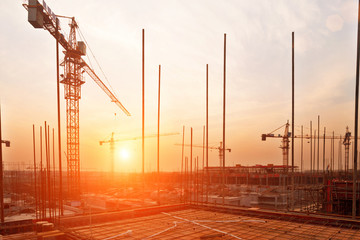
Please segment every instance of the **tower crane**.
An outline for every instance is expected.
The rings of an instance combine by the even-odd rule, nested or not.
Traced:
[[[283,125],[271,132],[266,134],[261,134],[262,141],[266,141],[267,138],[282,138],[282,145],[279,147],[282,149],[283,155],[283,165],[287,167],[288,166],[289,150],[290,146],[289,144],[290,140],[289,139],[291,136],[291,132],[289,132],[289,127],[290,125],[287,121],[287,123]],[[347,126],[346,129],[345,135],[343,138],[340,136],[323,136],[320,138],[325,139],[341,139],[343,140],[343,144],[345,147],[345,171],[346,173],[349,169],[349,150],[351,142],[351,132],[349,132],[349,128]],[[302,138],[309,139],[314,138],[315,140],[315,136],[309,135],[300,136],[295,134],[294,138],[299,138],[304,137]],[[274,132],[280,129],[285,126],[284,134],[282,135],[278,134],[274,134]]]
[[[62,64],[64,71],[61,82],[65,89],[64,93],[66,101],[66,115],[67,137],[67,165],[69,188],[69,196],[75,198],[79,197],[80,189],[80,160],[79,137],[79,101],[81,97],[81,87],[85,82],[83,76],[85,71],[95,82],[122,111],[128,116],[131,115],[117,98],[102,81],[90,66],[86,63],[82,57],[86,55],[86,47],[85,43],[81,41],[77,41],[76,31],[79,27],[74,17],[71,17],[70,32],[67,39],[61,31],[59,17],[49,7],[44,0],[41,3],[37,0],[29,0],[28,4],[22,4],[28,12],[28,22],[35,28],[41,28],[47,30],[58,42],[63,47],[65,56]]]
[[[282,138],[282,145],[279,147],[282,149],[283,159],[283,166],[288,166],[289,150],[289,141],[290,143],[289,137],[291,137],[291,133],[289,131],[289,125],[290,125],[287,121],[287,123],[278,128],[271,132],[267,134],[262,134],[262,141],[266,141],[267,136],[268,137],[277,138]],[[280,129],[285,126],[285,130],[283,135],[277,134],[279,135],[274,134],[274,132]]]
[[[224,150],[227,151],[231,152],[231,149],[229,148],[224,149],[223,144],[221,141],[219,147],[208,147],[208,149],[212,149],[220,151],[219,152],[219,161],[220,165],[218,166],[224,166],[222,165],[223,161],[223,152]],[[199,145],[194,145],[193,143],[192,147],[199,148],[206,148],[205,146]],[[184,146],[189,147],[191,147],[191,144],[184,144]],[[182,146],[182,144],[176,144],[174,145]]]
[[[140,139],[143,137],[141,136],[133,137],[129,138],[119,139],[114,139],[114,132],[112,132],[110,139],[101,141],[99,141],[100,146],[104,144],[109,143],[110,147],[111,161],[111,172],[112,180],[114,175],[115,156],[114,152],[115,148],[115,143],[117,142],[124,141],[128,141]],[[163,134],[158,135],[160,136],[166,136],[179,135],[179,133],[165,133]],[[145,136],[145,138],[151,138],[159,136],[156,134],[153,134]]]
[[[351,139],[351,132],[349,132],[349,128],[347,126],[346,128],[346,132],[343,140],[343,144],[345,147],[345,171],[346,173],[349,169],[349,150],[351,142],[350,143]]]

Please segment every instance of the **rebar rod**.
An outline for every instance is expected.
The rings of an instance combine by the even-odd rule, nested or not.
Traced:
[[[189,178],[191,193],[193,190],[193,188],[192,181],[193,183],[192,179],[193,181],[192,172],[192,156],[193,140],[193,129],[191,126],[191,142],[190,157],[190,167]],[[192,200],[192,192],[190,195],[190,203]]]
[[[144,164],[144,137],[145,137],[144,133],[145,129],[144,129],[145,109],[145,43],[145,32],[143,28],[142,30],[142,195],[143,201],[144,199],[144,191],[145,191],[144,187],[145,183]]]
[[[292,32],[292,123],[291,144],[291,158],[292,162],[291,181],[292,188],[291,195],[291,203],[292,211],[294,208],[294,165],[294,116],[295,112],[294,114],[295,105],[294,107],[295,102],[294,93],[295,95],[294,87],[295,89],[294,83],[295,85],[294,70],[294,32]]]
[[[181,193],[182,201],[184,201],[184,191],[185,189],[184,184],[183,180],[184,182],[184,166],[183,168],[184,164],[184,142],[185,130],[185,126],[183,126],[183,130],[182,145],[182,149],[181,166],[181,188],[182,192]]]
[[[158,202],[160,205],[160,175],[159,167],[160,161],[160,134],[159,136],[160,132],[160,90],[161,72],[161,65],[159,65],[159,71],[158,88],[158,113],[157,130],[157,174],[158,182],[157,180],[158,186]]]
[[[357,48],[356,69],[356,76],[355,97],[355,125],[354,130],[355,134],[354,139],[354,150],[356,154],[354,154],[353,173],[353,188],[352,209],[352,218],[356,219],[356,202],[357,196],[356,192],[357,192],[356,186],[357,186],[356,182],[357,178],[357,159],[358,155],[357,153],[358,145],[357,147],[358,141],[358,110],[359,88],[359,69],[360,47],[360,0],[359,0],[358,7],[358,23],[357,44]]]
[[[34,179],[35,197],[35,216],[37,220],[38,218],[38,203],[37,188],[37,184],[36,177],[37,177],[36,170],[36,149],[35,132],[35,126],[33,123],[33,155],[34,173]]]
[[[206,202],[208,202],[209,186],[209,181],[208,158],[208,64],[206,64]]]
[[[223,83],[223,147],[222,151],[223,155],[222,170],[222,201],[223,205],[225,204],[225,200],[224,196],[225,194],[224,190],[225,186],[225,164],[225,150],[226,146],[225,137],[225,122],[226,104],[226,34],[224,34],[224,56]]]

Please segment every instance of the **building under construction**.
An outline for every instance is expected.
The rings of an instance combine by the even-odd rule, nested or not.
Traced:
[[[81,86],[85,83],[83,73],[87,74],[125,115],[131,115],[112,91],[85,60],[87,44],[74,17],[56,15],[44,1],[30,0],[24,6],[28,13],[28,22],[35,28],[46,30],[56,40],[58,125],[52,128],[45,120],[42,126],[32,126],[33,164],[23,163],[2,163],[2,144],[10,148],[10,141],[1,139],[1,111],[0,116],[1,216],[0,239],[8,240],[41,239],[45,240],[128,239],[360,239],[360,182],[357,158],[357,132],[352,136],[348,127],[343,135],[321,133],[319,115],[317,129],[312,129],[311,121],[309,134],[304,134],[301,125],[301,135],[294,135],[294,85],[292,95],[292,123],[287,123],[271,132],[259,135],[259,140],[265,141],[270,138],[281,138],[282,164],[249,165],[235,164],[230,167],[226,160],[231,151],[225,143],[226,36],[224,33],[224,71],[223,136],[218,146],[208,146],[208,65],[206,65],[206,124],[203,129],[203,144],[193,144],[193,128],[190,133],[190,144],[185,144],[185,126],[182,135],[181,152],[181,158],[172,161],[181,166],[179,171],[170,172],[160,171],[159,150],[159,137],[178,135],[178,133],[160,133],[160,85],[161,67],[159,64],[158,116],[158,133],[145,136],[144,125],[144,29],[142,33],[142,78],[143,88],[142,135],[130,138],[116,139],[113,132],[110,139],[100,141],[100,145],[110,143],[110,171],[83,171],[80,166],[80,140],[79,101],[81,97]],[[140,172],[115,172],[115,142],[142,139],[142,168]],[[144,138],[157,137],[157,162],[156,171],[145,171]],[[61,137],[59,83],[64,84],[64,94],[66,105],[66,147],[61,150]],[[209,164],[208,149],[218,151],[218,163],[215,167]],[[301,141],[299,165],[294,162],[294,141]],[[61,27],[59,18],[70,18],[69,31],[67,35]],[[294,83],[294,33],[292,33],[292,79]],[[201,148],[203,155],[201,160],[193,155],[193,148]],[[309,143],[310,152],[304,152],[303,140]],[[64,59],[60,62],[59,47],[64,49]],[[330,155],[326,158],[325,149],[330,149]],[[184,153],[185,147],[190,150],[188,156]],[[66,166],[62,166],[64,155]],[[61,66],[65,71],[60,75]]]
[[[85,180],[81,184],[83,191],[79,201],[64,201],[64,216],[60,215],[57,196],[49,200],[54,204],[48,204],[46,197],[35,204],[35,189],[30,187],[33,183],[32,172],[26,169],[10,170],[5,171],[5,214],[7,220],[2,225],[2,233],[5,239],[49,239],[97,239],[120,239],[135,238],[170,239],[182,237],[208,239],[216,238],[235,239],[239,238],[246,239],[293,237],[309,239],[318,238],[353,239],[360,236],[358,221],[350,219],[352,206],[352,181],[340,179],[336,176],[296,172],[294,189],[290,183],[291,181],[287,167],[270,165],[264,166],[257,165],[250,167],[237,166],[225,168],[225,173],[221,168],[213,167],[193,172],[191,175],[187,172],[160,173],[160,180],[156,173],[146,173],[145,178],[145,191],[142,190],[142,174],[115,174],[115,185],[107,173],[83,172]],[[224,185],[218,176],[224,173]],[[206,179],[206,172],[209,172],[209,183]]]

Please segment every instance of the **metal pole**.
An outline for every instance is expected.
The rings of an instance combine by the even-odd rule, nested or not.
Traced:
[[[311,178],[313,174],[312,163],[312,121],[310,121],[310,166]]]
[[[359,0],[358,9],[358,26],[357,45],[357,49],[356,70],[356,79],[355,100],[355,122],[354,133],[355,131],[354,143],[355,153],[359,152],[358,151],[358,145],[357,147],[358,139],[358,109],[359,89],[359,68],[360,48],[360,0]],[[356,185],[357,175],[357,160],[358,154],[354,154],[353,173],[353,189],[352,210],[352,218],[356,219],[356,201],[357,197],[356,195],[357,189],[356,190],[357,183]]]
[[[158,93],[158,120],[157,124],[158,129],[157,130],[157,166],[158,184],[158,202],[160,205],[160,180],[159,163],[159,146],[160,140],[159,142],[160,136],[160,101],[160,90],[161,72],[161,65],[159,65],[159,76]]]
[[[319,172],[319,154],[320,148],[319,148],[320,132],[320,117],[318,114],[318,129],[317,133],[318,132],[317,151],[317,172]]]
[[[197,157],[194,157],[194,182],[193,186],[194,198],[194,203],[197,204]]]
[[[144,54],[145,48],[145,43],[144,45],[145,39],[145,32],[143,28],[142,31],[142,183],[142,192],[144,196],[145,175],[144,172],[144,129],[145,110],[145,67],[145,52]],[[144,197],[143,195],[143,199],[144,201]]]
[[[45,210],[46,208],[46,204],[49,210],[49,216],[51,219],[50,202],[50,176],[49,171],[50,169],[49,164],[49,160],[48,143],[48,127],[46,121],[45,122],[45,158],[46,162],[45,179],[45,190],[46,193],[46,186],[47,188],[48,186],[47,192],[47,196],[45,192],[45,196],[48,199],[46,200],[45,201]]]
[[[35,214],[37,220],[38,218],[38,206],[37,189],[36,172],[36,153],[35,136],[35,127],[33,124],[33,152],[34,168],[34,179],[35,195],[35,212],[36,210]]]
[[[292,168],[292,174],[291,178],[292,184],[292,189],[291,198],[292,198],[291,205],[293,210],[294,208],[294,82],[294,59],[294,32],[292,32],[292,128],[291,139],[292,137],[291,146],[291,150]]]
[[[224,56],[223,83],[223,151],[223,163],[222,170],[222,201],[223,205],[225,204],[224,193],[225,195],[224,189],[225,180],[224,182],[225,173],[225,149],[226,145],[225,138],[225,118],[226,108],[225,110],[226,104],[226,34],[224,34]]]
[[[181,167],[181,187],[182,191],[181,196],[182,196],[182,200],[184,200],[184,190],[185,192],[184,186],[184,182],[183,184],[184,178],[184,173],[183,169],[185,168],[183,168],[184,162],[184,142],[185,130],[185,126],[183,126],[183,131],[182,146],[182,150]]]
[[[192,188],[192,155],[193,139],[193,129],[191,126],[191,142],[190,157],[190,175],[189,173],[190,177],[189,175],[190,180],[189,178],[190,182],[190,188]],[[192,199],[192,191],[190,194],[190,203]]]
[[[55,130],[53,127],[52,131],[53,137],[52,139],[53,143],[53,148],[52,146],[53,152],[53,177],[52,196],[53,212],[54,220],[56,220],[56,193],[55,189],[56,185],[55,183],[56,177],[55,179],[56,174],[55,165]]]
[[[60,212],[59,217],[59,222],[60,220],[60,214],[63,215],[63,208],[62,189],[63,191],[62,182],[62,167],[61,148],[61,132],[60,113],[60,88],[59,69],[59,53],[58,28],[58,20],[56,23],[56,59],[57,79],[57,105],[58,125],[58,138],[59,158],[59,201],[60,209],[59,207]]]
[[[324,136],[323,141],[323,172],[325,175],[325,141],[326,131],[326,127],[324,127],[324,133],[323,138]]]
[[[197,186],[198,188],[197,179],[198,181],[197,176],[197,169],[198,159],[196,156],[194,159],[194,192],[195,190],[194,201],[196,205],[197,203],[197,195],[198,191]]]
[[[335,134],[333,130],[333,135],[331,140],[332,142],[333,147],[332,148],[332,154],[331,152],[332,156],[331,169],[332,172],[334,172],[335,168]]]
[[[188,199],[189,190],[188,192],[188,159],[189,158],[185,157],[185,167],[184,165],[185,169],[185,189],[186,189],[185,191],[186,195],[185,193],[185,197],[184,199],[186,203]]]
[[[51,204],[52,206],[51,197],[51,162],[50,141],[50,129],[48,124],[47,129],[47,138],[48,142],[47,145],[48,151],[47,149],[48,154],[47,159],[47,164],[48,182],[48,200],[49,212],[50,220],[52,217],[52,213]]]
[[[208,64],[206,64],[206,204],[208,201],[208,197],[209,179],[209,175],[208,166],[209,168],[208,161]]]
[[[301,127],[301,172],[303,172],[303,124]]]
[[[198,173],[199,167],[199,158],[197,155],[196,162],[196,199],[198,205],[199,202],[199,171]]]
[[[4,223],[4,205],[3,198],[4,190],[3,192],[4,186],[3,179],[4,181],[3,174],[3,167],[2,150],[2,134],[1,111],[1,105],[0,108],[0,189],[0,199],[1,223]]]
[[[292,131],[291,136],[292,140],[291,147],[292,167],[292,174],[294,171],[294,32],[292,32]]]
[[[202,173],[201,188],[201,199],[203,203],[203,192],[204,176],[204,165],[205,149],[205,126],[203,126],[203,148],[202,163]]]
[[[351,150],[352,156],[351,154],[351,159],[354,159],[354,145],[351,145]],[[351,160],[348,165],[348,169],[350,169],[350,166]]]
[[[44,197],[43,180],[43,172],[42,155],[42,151],[43,153],[42,146],[42,126],[40,126],[40,187],[41,205],[41,215],[43,219],[45,219],[44,212]]]
[[[339,145],[339,149],[338,164],[338,170],[341,171],[342,171],[342,137],[340,134]]]
[[[184,164],[184,144],[185,138],[184,140],[185,134],[185,126],[183,126],[183,139],[181,153],[181,195],[183,199],[181,200],[184,200],[184,190],[185,192],[184,181],[183,183],[184,179],[184,166],[183,168]]]
[[[332,171],[333,165],[332,167],[333,157],[333,153],[332,155],[334,147],[333,144],[333,140],[331,136],[330,141],[330,159],[329,166],[330,164],[330,169],[329,169],[332,175]]]
[[[316,172],[316,164],[315,166],[316,162],[316,155],[315,157],[316,151],[316,130],[314,130],[314,144],[313,159],[313,171]]]

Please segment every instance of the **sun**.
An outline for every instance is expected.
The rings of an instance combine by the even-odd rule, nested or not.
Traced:
[[[128,160],[130,156],[130,154],[128,150],[126,149],[121,149],[119,153],[121,161],[128,161]]]

